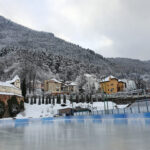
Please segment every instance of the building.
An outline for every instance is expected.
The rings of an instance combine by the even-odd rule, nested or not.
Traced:
[[[126,90],[127,92],[132,91],[137,89],[136,84],[134,80],[124,79],[121,80],[126,83]]]
[[[114,76],[110,76],[106,78],[101,80],[100,82],[100,86],[101,92],[108,93],[106,94],[111,94],[123,91],[125,90],[126,85],[123,81],[119,80],[115,77]]]
[[[17,76],[15,76],[12,80],[4,82],[0,82],[0,100],[5,102],[5,104],[7,104],[7,100],[11,98],[12,96],[16,96],[18,100],[23,100],[22,93],[20,87],[20,78]]]
[[[68,84],[68,90],[69,94],[74,93],[78,92],[77,91],[77,84],[74,82],[72,82]]]
[[[69,108],[64,108],[57,110],[59,111],[59,115],[62,116],[72,116],[74,114],[73,111],[74,113],[73,109],[68,107]]]
[[[53,95],[62,94],[62,82],[59,81],[53,78],[54,79],[46,80],[44,82],[44,91],[48,93]]]
[[[54,95],[63,94],[67,94],[76,93],[77,89],[77,84],[74,82],[68,82],[64,83],[59,81],[55,79],[51,79],[49,80],[45,80],[44,83],[44,91],[47,93]]]

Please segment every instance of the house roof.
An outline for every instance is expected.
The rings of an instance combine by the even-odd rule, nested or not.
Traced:
[[[15,86],[9,83],[5,82],[0,82],[0,86],[10,87],[17,88]]]
[[[101,80],[100,82],[108,82],[111,77],[111,79],[115,79],[119,80],[117,78],[111,75]]]
[[[78,84],[74,82],[72,82],[68,85],[75,86]]]
[[[19,76],[17,75],[11,80],[5,82],[10,84],[14,83],[16,80],[20,80]]]
[[[119,79],[118,82],[121,82],[126,83],[124,81]]]
[[[17,80],[19,79],[20,81],[20,79],[17,74],[12,80],[4,82],[0,82],[0,86],[11,87],[18,89],[16,88],[18,87],[16,87],[11,83],[13,83]]]
[[[54,78],[53,78],[49,81],[53,81],[57,83],[63,83],[61,82]]]

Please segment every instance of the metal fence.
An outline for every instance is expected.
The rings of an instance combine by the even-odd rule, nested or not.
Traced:
[[[150,100],[137,100],[136,102],[125,108],[119,108],[121,109],[117,108],[113,109],[97,110],[93,110],[90,112],[86,111],[88,112],[75,112],[74,114],[75,116],[84,115],[97,115],[112,114],[132,114],[141,113],[145,113],[150,112]]]

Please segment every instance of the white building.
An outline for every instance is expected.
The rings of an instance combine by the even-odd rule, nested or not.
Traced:
[[[126,91],[128,92],[129,91],[136,90],[136,86],[135,81],[126,79],[124,79],[120,80],[126,83]]]

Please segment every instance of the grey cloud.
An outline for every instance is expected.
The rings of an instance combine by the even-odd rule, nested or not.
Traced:
[[[0,0],[0,14],[13,20],[24,25],[32,28],[38,30],[44,30],[50,32],[52,32],[58,36],[87,48],[92,49],[106,57],[123,57],[136,58],[146,60],[150,58],[150,51],[149,53],[150,46],[149,42],[150,36],[150,10],[149,8],[150,4],[150,0],[84,0],[43,0],[32,0],[32,2],[29,0],[4,0],[6,1]]]

